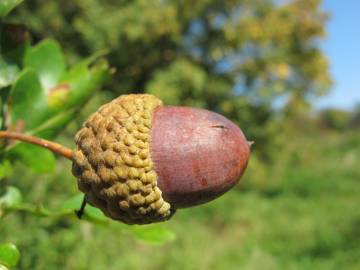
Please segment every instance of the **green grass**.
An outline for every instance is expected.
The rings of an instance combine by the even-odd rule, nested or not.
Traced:
[[[60,220],[56,221],[19,214],[7,216],[0,224],[0,231],[6,240],[12,240],[17,243],[22,253],[22,257],[19,269],[108,269],[197,269],[259,269],[263,270],[278,269],[294,270],[303,269],[360,269],[360,137],[356,133],[344,135],[332,134],[311,136],[293,139],[286,148],[278,152],[278,160],[270,167],[263,167],[254,156],[245,177],[238,187],[212,203],[190,209],[180,210],[166,225],[177,233],[177,239],[162,246],[143,243],[123,233],[120,229],[97,226],[75,220]],[[26,199],[36,201],[48,201],[50,205],[55,205],[75,191],[74,180],[68,171],[71,165],[65,162],[60,164],[57,171],[53,177],[49,175],[37,177],[33,174],[18,175],[24,179],[21,185],[29,191]]]

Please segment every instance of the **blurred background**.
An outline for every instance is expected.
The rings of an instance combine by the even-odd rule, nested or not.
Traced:
[[[73,135],[87,116],[102,104],[121,94],[146,92],[156,95],[168,104],[202,107],[221,113],[239,125],[249,140],[255,141],[248,169],[238,186],[224,196],[206,205],[180,211],[165,225],[176,233],[176,238],[164,245],[152,245],[136,240],[119,229],[112,229],[74,220],[58,220],[22,215],[9,215],[0,226],[0,230],[5,239],[14,238],[22,252],[19,269],[287,269],[360,269],[360,88],[359,64],[360,32],[359,2],[354,0],[345,1],[317,0],[194,0],[93,0],[53,1],[27,0],[12,13],[11,21],[27,24],[35,43],[45,38],[55,38],[61,43],[70,64],[104,48],[109,50],[108,60],[116,71],[111,80],[97,93],[56,140],[73,147]],[[19,164],[15,166],[22,180],[15,183],[23,190],[27,190],[26,200],[43,203],[50,207],[77,192],[70,162],[59,158],[55,172],[39,175]]]

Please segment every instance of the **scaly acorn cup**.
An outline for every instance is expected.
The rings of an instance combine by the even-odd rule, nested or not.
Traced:
[[[73,151],[53,142],[23,134],[0,130],[0,138],[17,139],[42,146],[73,161],[72,172],[78,180],[78,187],[85,195],[85,202],[101,209],[104,214],[111,218],[129,224],[144,224],[168,220],[178,208],[183,208],[205,203],[218,197],[235,185],[243,174],[248,161],[250,146],[240,128],[224,117],[211,111],[186,107],[164,106],[160,100],[154,96],[145,94],[123,95],[104,105],[89,117],[75,136],[76,147]]]

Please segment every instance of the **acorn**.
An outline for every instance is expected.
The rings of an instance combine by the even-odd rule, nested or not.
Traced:
[[[161,100],[152,95],[143,94],[139,95],[123,95],[104,105],[87,119],[75,137],[77,147],[73,155],[73,173],[78,179],[78,188],[85,193],[87,203],[100,208],[108,217],[130,224],[141,224],[167,220],[175,213],[176,209],[193,206],[207,202],[221,195],[235,185],[245,170],[249,155],[249,146],[245,137],[238,127],[221,115],[207,110],[184,107],[163,106]]]
[[[180,208],[190,207],[208,202],[222,195],[237,183],[244,172],[249,158],[250,146],[240,128],[224,117],[208,110],[185,107],[164,106],[161,100],[151,94],[132,94],[121,96],[102,106],[86,120],[75,136],[76,150],[71,150],[47,141],[41,145],[73,160],[72,172],[77,179],[78,187],[85,195],[85,202],[101,209],[106,216],[129,224],[144,224],[168,220]],[[12,136],[2,136],[0,131],[0,137],[19,139]]]

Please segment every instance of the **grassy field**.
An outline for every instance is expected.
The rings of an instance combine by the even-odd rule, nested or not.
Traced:
[[[108,269],[198,269],[259,269],[263,270],[278,269],[294,270],[303,269],[360,269],[360,137],[355,133],[346,135],[330,134],[293,138],[286,148],[278,153],[278,160],[273,166],[266,168],[259,166],[255,158],[251,161],[246,176],[238,187],[219,199],[204,206],[179,211],[172,220],[164,224],[176,233],[176,239],[162,246],[143,243],[126,234],[119,228],[114,229],[71,220],[59,220],[55,222],[44,218],[38,218],[26,215],[9,215],[0,225],[0,230],[7,240],[15,240],[23,253],[19,269]],[[26,174],[21,188],[30,189],[27,200],[40,201],[47,201],[49,194],[56,194],[56,199],[48,200],[55,204],[76,192],[75,186],[71,185],[74,180],[70,173],[70,165],[64,161],[58,168],[54,178],[46,175],[40,177]]]

